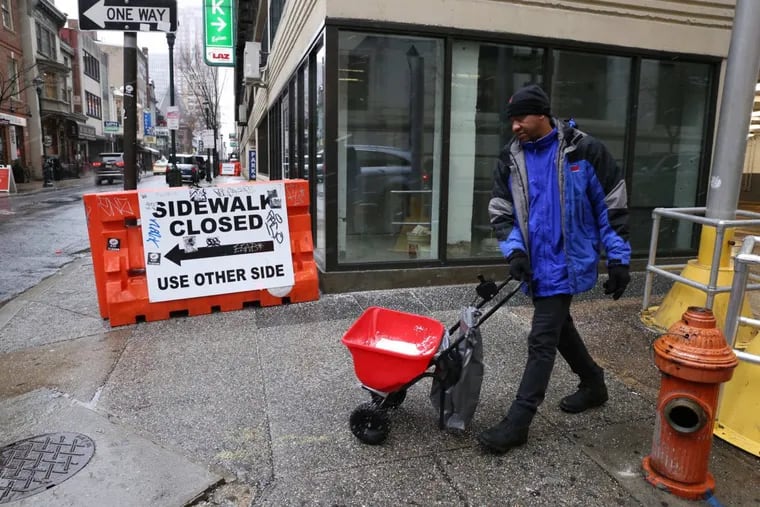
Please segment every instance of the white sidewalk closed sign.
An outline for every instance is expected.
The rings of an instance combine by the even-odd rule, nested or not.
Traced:
[[[139,198],[144,252],[150,302],[156,302],[264,289],[280,289],[294,286],[294,279],[284,184],[275,182],[250,185],[239,185],[223,187],[187,188],[140,193]]]

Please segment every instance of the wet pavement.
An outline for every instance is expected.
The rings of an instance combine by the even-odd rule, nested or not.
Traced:
[[[470,431],[460,436],[437,430],[437,415],[429,399],[430,379],[412,385],[403,404],[391,414],[391,434],[382,446],[366,446],[353,437],[347,421],[352,410],[370,397],[358,386],[351,357],[339,339],[367,306],[377,305],[433,317],[450,326],[457,320],[460,308],[474,298],[474,284],[323,295],[319,301],[279,307],[259,308],[112,328],[99,315],[90,257],[86,254],[0,308],[0,446],[45,433],[79,432],[95,441],[96,451],[84,469],[56,486],[12,504],[28,506],[335,505],[491,505],[675,506],[696,505],[654,488],[643,480],[640,464],[651,448],[659,374],[652,361],[652,342],[656,337],[639,324],[643,276],[637,273],[626,297],[614,303],[597,289],[575,301],[573,315],[592,353],[605,368],[611,399],[604,407],[573,416],[558,410],[559,399],[574,390],[577,381],[562,360],[558,360],[545,402],[540,408],[526,445],[501,456],[484,453],[474,436],[500,419],[516,391],[526,354],[525,338],[532,313],[526,297],[518,295],[483,325],[486,370],[480,403]],[[716,496],[725,506],[760,505],[760,459],[715,438],[709,466],[717,481]],[[657,285],[660,296],[668,288]]]

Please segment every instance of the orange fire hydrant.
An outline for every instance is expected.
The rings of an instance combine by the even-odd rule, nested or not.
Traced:
[[[716,326],[716,320],[711,310],[691,306],[683,315],[681,320],[671,326],[667,333],[654,342],[655,363],[662,374],[651,454],[643,459],[642,465],[648,482],[677,496],[693,500],[703,499],[708,491],[714,490],[715,480],[707,469],[712,442],[713,428],[720,383],[730,380],[738,361],[733,351],[728,345],[722,332]]]

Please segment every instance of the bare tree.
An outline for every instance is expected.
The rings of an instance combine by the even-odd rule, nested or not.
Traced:
[[[194,42],[192,46],[181,48],[178,60],[178,70],[190,95],[194,100],[188,101],[189,117],[194,117],[194,121],[188,123],[195,127],[202,125],[213,129],[216,137],[219,127],[219,106],[224,82],[220,82],[219,69],[215,66],[210,66],[204,61],[202,45]],[[215,146],[213,152],[213,168],[218,167],[218,154]]]
[[[204,62],[202,45],[195,43],[190,47],[181,48],[179,59],[179,72],[190,94],[195,100],[187,106],[192,109],[191,113],[200,118],[200,124],[206,124],[206,112],[204,108],[208,107],[209,116],[208,123],[212,126],[218,126],[219,120],[219,110],[220,96],[223,83],[220,83],[218,67],[208,65]]]
[[[5,67],[0,66],[0,110],[15,113],[14,101],[19,101],[28,112],[27,100],[25,96],[26,90],[34,86],[33,80],[28,80],[24,77],[31,74],[36,71],[37,64],[35,63],[20,70],[16,65],[9,65]],[[12,160],[12,156],[8,156],[8,159],[0,162],[5,163],[12,162],[14,167],[14,175],[17,181],[23,182],[27,180],[29,176],[23,166],[25,162],[19,159],[16,161]]]
[[[38,64],[35,63],[23,69],[15,69],[15,74],[11,73],[12,69],[7,66],[4,70],[0,65],[0,109],[9,110],[13,109],[11,100],[15,97],[18,101],[26,103],[22,95],[27,89],[34,86],[31,80],[27,81],[24,76],[31,74],[36,68]],[[6,105],[6,102],[10,102],[10,105]]]

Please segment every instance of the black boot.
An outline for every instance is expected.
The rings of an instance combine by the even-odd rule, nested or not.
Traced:
[[[513,448],[524,444],[527,442],[529,426],[516,426],[506,417],[496,425],[482,432],[478,436],[478,441],[490,452],[499,454],[504,453]]]
[[[573,394],[563,398],[560,403],[560,407],[563,411],[571,413],[579,413],[591,408],[597,407],[603,405],[608,399],[608,394],[606,386],[602,377],[594,380],[582,380],[577,391]]]

